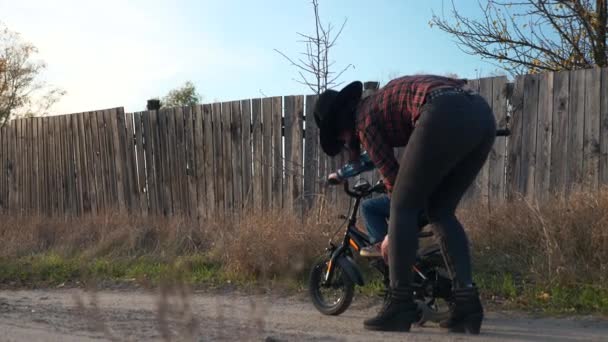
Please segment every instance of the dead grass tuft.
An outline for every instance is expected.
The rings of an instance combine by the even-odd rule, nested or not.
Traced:
[[[572,194],[567,201],[557,198],[550,199],[540,205],[533,204],[529,201],[521,198],[494,210],[491,214],[477,210],[465,210],[461,216],[469,230],[477,267],[485,272],[504,273],[508,272],[535,283],[546,284],[558,283],[562,285],[593,284],[605,284],[608,277],[608,188],[597,192],[581,192]]]

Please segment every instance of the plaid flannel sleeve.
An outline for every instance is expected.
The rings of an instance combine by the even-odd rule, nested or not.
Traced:
[[[360,139],[362,144],[366,149],[373,164],[377,167],[384,178],[384,183],[388,191],[391,192],[399,169],[399,165],[394,155],[393,149],[387,142],[384,137],[382,130],[376,125],[369,125],[360,134]]]

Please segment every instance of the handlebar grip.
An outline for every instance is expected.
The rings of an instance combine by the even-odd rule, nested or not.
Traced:
[[[496,136],[509,136],[511,132],[510,133],[510,129],[506,128],[508,129],[500,129],[496,130]]]
[[[338,179],[332,178],[328,178],[327,181],[328,184],[331,185],[338,185],[342,182]]]

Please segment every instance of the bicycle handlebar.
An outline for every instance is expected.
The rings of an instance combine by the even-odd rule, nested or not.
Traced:
[[[351,197],[356,197],[360,196],[356,193],[350,190],[349,186],[349,182],[346,180],[345,182],[344,180],[344,185],[343,185],[345,193],[346,193]]]
[[[506,128],[504,129],[497,129],[496,132],[496,136],[509,136],[510,134],[510,129]]]
[[[348,180],[344,180],[343,183],[344,192],[351,197],[356,198],[360,198],[365,197],[371,194],[376,192],[378,193],[382,193],[385,191],[385,187],[382,181],[378,181],[375,185],[368,189],[364,191],[355,191],[351,190],[349,184]]]

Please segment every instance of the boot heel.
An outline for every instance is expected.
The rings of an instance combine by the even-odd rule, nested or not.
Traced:
[[[481,314],[475,314],[467,317],[460,323],[449,328],[449,331],[453,333],[465,333],[477,335],[480,333],[481,325],[482,325],[483,315]]]
[[[364,325],[365,328],[369,330],[383,331],[404,332],[409,332],[411,328],[412,323],[406,319],[407,320],[401,319],[394,319],[391,321],[387,322],[383,325],[373,325],[366,323]]]

